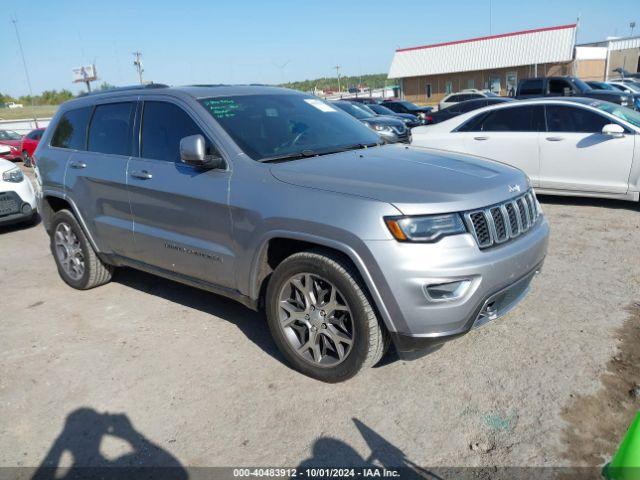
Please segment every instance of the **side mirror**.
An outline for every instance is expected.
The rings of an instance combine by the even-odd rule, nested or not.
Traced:
[[[602,129],[602,134],[611,136],[617,138],[623,137],[625,132],[623,127],[617,124],[612,123],[605,125]]]
[[[205,140],[203,136],[199,134],[190,136],[180,139],[180,155],[182,162],[190,165],[204,168],[215,169],[224,168],[225,164],[223,159],[218,155],[206,155],[206,149]]]

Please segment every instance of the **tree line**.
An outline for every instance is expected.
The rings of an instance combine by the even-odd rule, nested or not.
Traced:
[[[340,87],[344,92],[349,88],[360,86],[373,89],[377,88],[381,88],[388,84],[392,84],[394,82],[387,79],[387,74],[375,74],[344,76],[340,76]],[[338,91],[338,77],[324,77],[316,79],[283,83],[281,86],[302,91],[308,92],[316,90],[327,90]]]
[[[61,90],[44,90],[41,94],[32,96],[30,95],[26,95],[15,97],[0,92],[0,106],[6,105],[8,103],[13,102],[22,104],[25,106],[32,105],[58,105],[77,96],[70,91],[71,90],[63,89]],[[108,90],[116,87],[104,81],[98,88],[98,90]],[[87,92],[82,91],[77,95],[82,95]]]

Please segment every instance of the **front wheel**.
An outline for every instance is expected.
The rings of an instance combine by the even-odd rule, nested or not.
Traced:
[[[339,382],[351,378],[363,368],[372,366],[380,360],[389,343],[388,335],[384,326],[380,323],[357,273],[350,264],[332,254],[316,251],[296,253],[284,260],[276,269],[269,282],[266,299],[267,318],[272,335],[281,352],[295,369],[311,377],[327,382]]]

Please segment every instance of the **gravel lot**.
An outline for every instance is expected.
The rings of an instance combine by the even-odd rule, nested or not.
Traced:
[[[553,228],[549,256],[527,299],[513,312],[419,360],[405,363],[389,353],[381,365],[343,384],[328,385],[306,378],[288,368],[272,343],[263,316],[221,297],[131,270],[120,270],[111,284],[83,293],[69,288],[58,278],[43,226],[0,229],[0,287],[2,291],[0,335],[0,466],[38,466],[46,460],[57,463],[61,449],[67,448],[78,462],[110,462],[128,451],[127,461],[145,464],[180,464],[184,466],[280,466],[361,464],[442,466],[521,465],[554,466],[602,463],[612,454],[640,401],[627,393],[638,376],[636,330],[630,330],[640,319],[634,306],[640,299],[640,210],[637,205],[611,201],[542,197],[542,206]],[[598,417],[598,413],[612,408],[611,399],[616,398],[614,418]],[[60,464],[69,465],[72,457],[64,453]],[[593,436],[586,446],[580,436]]]

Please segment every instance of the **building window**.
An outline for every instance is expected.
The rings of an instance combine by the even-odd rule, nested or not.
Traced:
[[[490,76],[489,79],[489,83],[490,87],[489,88],[491,92],[497,95],[501,95],[501,80],[499,76]]]
[[[452,93],[453,89],[452,87],[452,83],[451,81],[447,81],[445,84],[445,94],[449,94]]]
[[[467,82],[467,89],[475,89],[475,79],[468,79]]]
[[[432,94],[432,87],[431,83],[427,83],[426,86],[426,96],[427,98],[431,98]]]
[[[515,97],[516,93],[517,85],[517,72],[513,71],[515,72],[510,72],[506,73],[506,85],[507,95],[510,97]]]

